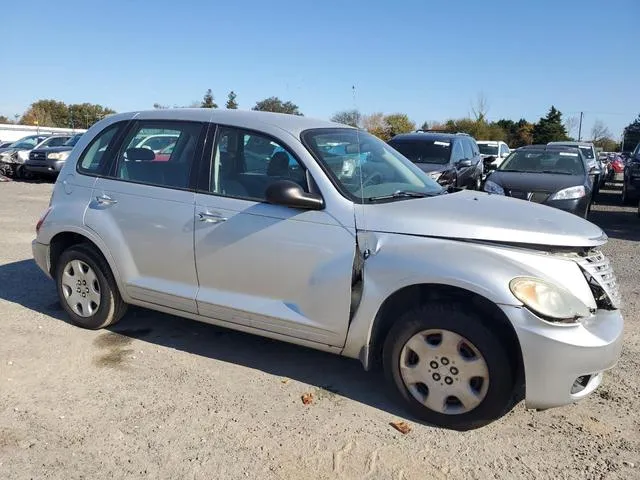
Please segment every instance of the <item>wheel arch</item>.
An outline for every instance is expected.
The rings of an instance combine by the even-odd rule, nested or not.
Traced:
[[[118,270],[110,254],[96,237],[84,231],[64,230],[53,235],[49,242],[49,272],[52,278],[56,279],[56,267],[61,254],[71,246],[83,244],[92,247],[105,261],[109,267],[119,289],[121,296],[125,299],[125,291],[122,287]]]
[[[524,384],[524,366],[521,347],[514,327],[500,307],[486,297],[467,289],[450,285],[438,283],[422,283],[404,286],[387,297],[381,305],[374,319],[369,340],[368,358],[364,359],[368,368],[379,368],[381,364],[382,350],[386,336],[401,313],[425,303],[432,302],[454,302],[475,313],[479,312],[482,323],[497,336],[499,341],[505,346],[510,359],[514,364],[514,385]]]

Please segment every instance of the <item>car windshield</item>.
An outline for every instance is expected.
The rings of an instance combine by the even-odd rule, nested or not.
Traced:
[[[572,175],[583,175],[585,171],[582,159],[578,153],[574,151],[523,150],[513,152],[498,168],[497,171],[525,172],[530,173],[552,173]]]
[[[82,135],[80,133],[79,135],[75,135],[68,139],[64,144],[66,146],[76,146],[74,145],[78,142]]]
[[[302,137],[304,143],[318,160],[325,166],[337,187],[344,195],[357,202],[373,202],[379,199],[392,200],[438,195],[444,192],[440,185],[392,148],[376,137],[363,131],[355,129],[337,128],[333,129],[314,129],[303,132]]]
[[[488,155],[498,155],[498,145],[490,144],[486,144],[478,143],[479,150],[481,154]]]
[[[449,140],[427,139],[393,139],[388,142],[393,148],[399,152],[405,157],[415,163],[448,164],[451,152],[451,143]]]
[[[38,142],[42,140],[42,137],[32,136],[34,137],[25,137],[9,145],[9,148],[22,149],[33,149]]]

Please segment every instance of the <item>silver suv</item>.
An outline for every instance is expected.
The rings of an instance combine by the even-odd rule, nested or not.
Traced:
[[[620,352],[623,327],[616,281],[609,262],[598,249],[608,240],[600,228],[574,215],[532,203],[474,191],[448,192],[390,146],[359,129],[303,117],[259,112],[175,109],[119,114],[96,123],[77,143],[56,181],[50,204],[37,224],[33,252],[38,265],[55,280],[61,303],[74,324],[95,330],[116,323],[131,304],[360,359],[366,370],[381,364],[392,390],[412,414],[428,423],[458,429],[476,428],[505,414],[524,391],[528,408],[542,409],[574,402],[596,390],[605,371],[615,365]],[[176,138],[173,147],[156,151],[138,146],[143,136],[168,135]]]

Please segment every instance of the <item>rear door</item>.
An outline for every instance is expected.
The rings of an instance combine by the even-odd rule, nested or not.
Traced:
[[[196,302],[197,282],[193,252],[194,207],[195,195],[191,180],[192,168],[201,154],[207,126],[201,122],[142,120],[132,123],[122,141],[107,176],[97,178],[90,203],[85,216],[85,223],[99,235],[111,251],[127,293],[133,299],[197,314]],[[175,147],[167,160],[159,161],[152,149],[136,147],[142,137],[165,133],[176,137]]]
[[[457,186],[463,187],[468,185],[470,174],[470,167],[466,167],[460,164],[463,160],[470,159],[467,155],[471,155],[469,147],[465,149],[462,138],[455,138],[452,143],[452,155],[451,160],[456,170],[457,182]]]

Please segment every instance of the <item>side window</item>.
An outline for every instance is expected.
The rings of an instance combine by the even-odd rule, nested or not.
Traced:
[[[469,142],[470,142],[473,154],[473,157],[476,157],[480,155],[479,148],[476,141],[474,140],[469,140]]]
[[[456,162],[465,158],[461,140],[459,139],[455,141],[454,142],[451,157],[452,162]]]
[[[461,139],[461,141],[464,153],[464,157],[462,158],[468,159],[472,159],[474,156],[471,146],[471,142],[467,139]]]
[[[191,169],[194,163],[200,135],[204,124],[193,122],[138,121],[126,136],[118,153],[114,178],[132,182],[141,183],[164,187],[177,188],[188,188]]]
[[[268,186],[275,181],[284,179],[296,182],[306,191],[308,191],[305,170],[283,145],[266,135],[230,127],[219,127],[213,154],[209,190],[213,193],[233,197],[252,199],[262,202],[265,198],[265,192]]]
[[[124,126],[124,122],[120,122],[109,126],[97,135],[91,142],[81,155],[79,161],[77,168],[80,173],[95,174],[103,173],[106,169],[108,158],[107,151],[112,145],[117,136],[117,132]]]

